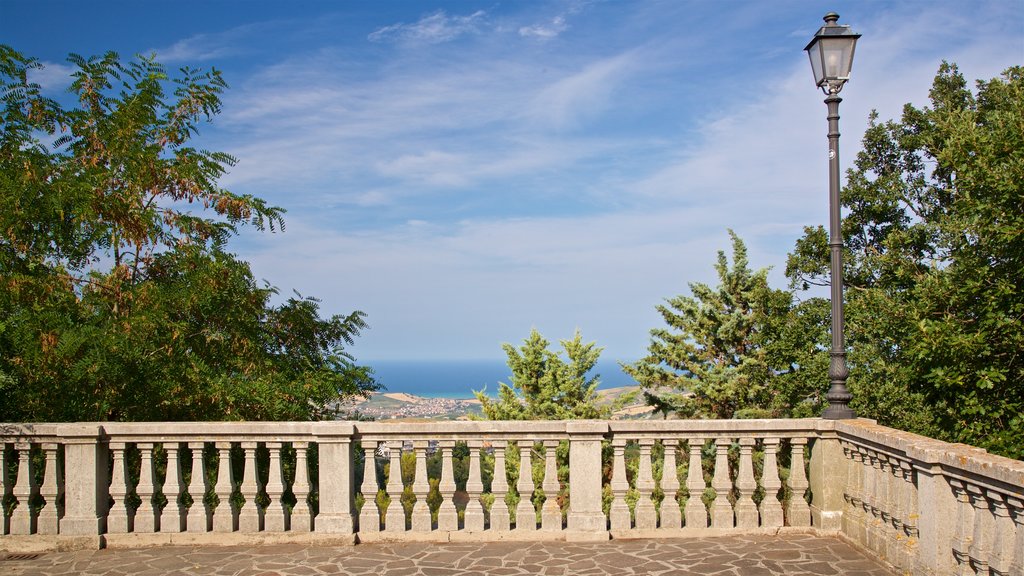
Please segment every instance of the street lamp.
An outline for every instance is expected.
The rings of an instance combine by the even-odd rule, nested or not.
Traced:
[[[832,342],[829,372],[830,387],[826,397],[829,403],[822,417],[828,419],[846,419],[856,417],[848,402],[853,398],[845,385],[848,375],[844,336],[841,215],[840,217],[840,187],[838,109],[841,99],[838,94],[849,77],[856,42],[860,35],[851,31],[848,25],[837,25],[839,14],[831,12],[824,16],[825,25],[821,27],[805,49],[809,56],[816,85],[826,94],[825,102],[828,108],[830,236],[831,268]]]

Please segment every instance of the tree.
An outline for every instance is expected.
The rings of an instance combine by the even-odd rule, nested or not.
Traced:
[[[202,121],[210,121],[220,110],[220,95],[227,86],[219,72],[185,68],[174,78],[149,57],[125,63],[114,53],[87,59],[72,54],[68,59],[76,68],[69,91],[78,101],[68,108],[43,94],[30,75],[42,65],[4,45],[0,47],[0,301],[0,418],[11,420],[300,419],[328,417],[339,396],[363,393],[376,387],[370,369],[358,365],[345,348],[366,326],[362,312],[321,319],[318,300],[297,295],[272,305],[275,287],[257,285],[248,264],[227,251],[227,241],[246,223],[260,230],[283,228],[282,210],[252,196],[235,194],[218,186],[217,180],[236,160],[229,155],[189,146]]]
[[[635,363],[622,366],[641,386],[647,401],[665,416],[672,414],[687,418],[711,418],[805,416],[813,412],[824,390],[825,378],[813,378],[824,363],[814,344],[828,318],[817,304],[794,305],[791,292],[769,288],[766,269],[753,272],[749,269],[746,248],[741,239],[731,231],[733,257],[732,268],[723,250],[719,252],[716,268],[720,284],[714,289],[702,283],[690,283],[692,297],[676,296],[657,308],[668,327],[653,329],[647,356]]]
[[[593,343],[584,343],[580,331],[576,331],[572,340],[559,341],[567,359],[560,358],[560,353],[549,350],[549,342],[534,328],[519,350],[507,342],[503,346],[511,372],[510,384],[499,383],[498,398],[490,398],[482,391],[473,392],[481,402],[484,417],[494,420],[528,420],[547,419],[552,420],[609,418],[612,407],[598,405],[597,388],[599,384],[599,376],[587,377],[588,373],[594,368],[602,350]]]
[[[953,441],[965,442],[1016,458],[1024,458],[1024,312],[1024,294],[1021,290],[1024,250],[1024,67],[1012,67],[992,81],[979,81],[973,93],[954,64],[942,63],[930,92],[931,107],[905,106],[900,121],[879,122],[875,113],[843,193],[848,325],[852,389],[857,412],[882,422]],[[796,288],[827,284],[828,262],[824,229],[809,228],[790,256],[786,271]]]

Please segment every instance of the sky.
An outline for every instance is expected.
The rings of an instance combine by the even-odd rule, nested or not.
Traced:
[[[718,250],[729,250],[728,228],[745,240],[753,268],[770,267],[773,286],[785,287],[784,260],[805,226],[827,224],[827,125],[822,93],[815,88],[804,48],[830,10],[862,36],[840,109],[841,163],[851,166],[872,109],[884,120],[898,117],[904,103],[926,106],[928,89],[942,59],[957,63],[968,81],[993,78],[1009,66],[1024,64],[1022,0],[886,1],[844,0],[486,1],[106,1],[0,0],[0,41],[47,65],[35,80],[56,95],[68,84],[68,54],[152,54],[172,71],[184,66],[221,69],[229,85],[220,115],[202,127],[196,144],[239,158],[220,184],[233,192],[259,196],[287,210],[283,234],[244,230],[229,246],[251,264],[255,275],[282,289],[320,298],[325,314],[365,311],[370,327],[350,350],[361,360],[501,359],[503,342],[520,343],[534,327],[552,341],[570,338],[575,330],[605,348],[603,358],[630,361],[645,355],[650,330],[664,325],[655,307],[695,282],[716,283],[713,264]]]

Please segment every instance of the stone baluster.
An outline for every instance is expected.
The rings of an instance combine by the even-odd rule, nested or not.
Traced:
[[[732,528],[734,519],[733,509],[728,499],[728,495],[732,488],[732,482],[730,478],[728,460],[728,452],[732,439],[720,437],[715,439],[716,454],[714,475],[712,481],[712,488],[716,491],[716,496],[712,506],[712,518],[711,527],[716,528]]]
[[[848,470],[847,477],[847,482],[843,489],[843,499],[845,504],[843,512],[841,527],[842,532],[848,534],[853,534],[854,530],[851,508],[854,497],[853,478],[856,473],[855,463],[853,461],[853,446],[848,442],[840,439],[840,445],[843,452],[844,464]]]
[[[260,531],[260,513],[259,506],[256,500],[260,488],[257,476],[256,463],[257,442],[240,442],[244,457],[243,476],[239,489],[244,499],[238,518],[238,531],[242,533],[255,533]]]
[[[993,575],[1003,576],[1011,574],[1010,569],[1013,558],[1013,541],[1014,527],[1007,502],[1003,494],[989,489],[986,494],[989,501],[992,518],[992,533],[993,537],[989,561],[989,567]]]
[[[957,576],[968,576],[973,574],[970,564],[969,550],[971,545],[974,521],[974,512],[966,486],[960,480],[950,479],[949,484],[952,491],[957,500],[957,513],[954,526],[955,526],[952,542],[952,549],[953,555],[958,565]]]
[[[109,493],[113,502],[108,511],[107,518],[107,532],[113,534],[130,532],[132,528],[129,522],[129,516],[126,501],[128,493],[128,482],[129,474],[126,466],[125,455],[126,444],[122,442],[109,442],[109,448],[112,460],[112,476]]]
[[[31,444],[24,442],[18,442],[15,446],[18,453],[18,465],[17,476],[12,492],[18,503],[10,514],[10,534],[26,535],[32,533],[31,497],[34,490],[35,475],[30,472],[31,464]]]
[[[903,479],[905,489],[903,493],[903,505],[902,510],[904,511],[903,530],[905,535],[910,539],[916,539],[918,535],[918,524],[919,518],[918,501],[918,497],[913,463],[909,461],[901,461],[900,466],[900,473]]]
[[[359,514],[359,531],[365,533],[379,532],[380,528],[380,511],[377,501],[377,497],[379,489],[377,478],[376,457],[377,442],[365,439],[362,442],[364,458],[363,477],[360,489],[364,502]]]
[[[894,544],[894,552],[895,564],[899,566],[911,566],[913,562],[908,545],[908,540],[904,527],[907,514],[906,508],[907,493],[909,489],[903,477],[903,461],[896,457],[890,457],[889,462],[890,476],[888,480],[890,484],[890,493],[892,540]]]
[[[789,486],[791,490],[791,495],[786,514],[790,526],[801,527],[809,527],[811,523],[810,509],[805,497],[806,492],[809,485],[805,469],[804,449],[807,443],[807,439],[802,437],[791,438],[791,467],[789,481]]]
[[[267,482],[265,489],[269,502],[264,512],[264,530],[270,532],[285,532],[287,510],[283,498],[285,490],[285,479],[281,460],[282,442],[267,442],[266,446],[269,453],[269,464]]]
[[[895,501],[893,485],[894,474],[892,472],[893,460],[890,456],[880,453],[878,457],[879,466],[878,470],[879,478],[879,502],[880,530],[885,557],[891,562],[896,561],[899,544],[896,540],[894,528],[897,517],[897,512],[894,505]]]
[[[492,443],[494,450],[494,468],[491,486],[491,493],[494,499],[489,515],[490,521],[490,529],[502,532],[510,530],[510,515],[506,499],[509,488],[508,484],[506,464],[506,440],[497,440]]]
[[[185,508],[180,499],[181,489],[184,484],[181,465],[179,459],[179,445],[175,441],[162,444],[167,457],[165,479],[161,489],[167,501],[160,513],[159,527],[161,532],[181,532],[185,527]]]
[[[213,489],[217,497],[217,506],[213,511],[213,532],[232,532],[237,525],[238,511],[237,504],[231,500],[231,496],[234,492],[234,470],[231,464],[231,442],[219,442],[215,444],[217,451],[217,483]]]
[[[431,532],[432,526],[431,513],[427,501],[430,489],[427,471],[426,459],[427,440],[416,440],[414,444],[415,462],[415,475],[412,488],[416,499],[412,512],[411,526],[413,532]]]
[[[739,466],[736,481],[736,485],[739,495],[735,507],[735,519],[737,528],[758,528],[759,518],[758,511],[753,499],[753,495],[757,488],[753,470],[752,454],[755,443],[755,439],[751,437],[741,437],[740,442],[740,453]]]
[[[761,484],[765,493],[759,507],[761,526],[767,528],[781,527],[784,523],[784,517],[782,508],[779,498],[779,491],[782,487],[777,460],[777,453],[779,442],[778,438],[767,438],[763,440],[764,460]]]
[[[610,487],[613,495],[613,499],[610,509],[610,525],[612,530],[629,530],[631,526],[631,514],[626,499],[629,487],[626,471],[624,454],[627,440],[617,436],[613,441],[613,467]]]
[[[898,470],[899,476],[899,483],[902,487],[901,494],[901,511],[902,521],[901,528],[904,538],[903,550],[904,566],[912,566],[916,563],[918,540],[918,514],[917,501],[918,497],[914,479],[913,464],[909,461],[900,461]]]
[[[191,452],[191,476],[187,491],[193,502],[188,510],[186,518],[186,527],[188,532],[203,533],[207,531],[209,514],[213,510],[208,510],[204,502],[207,489],[207,483],[203,460],[205,444],[201,442],[189,442],[188,446]]]
[[[557,468],[556,453],[559,441],[555,440],[545,440],[544,444],[545,448],[545,472],[542,487],[545,497],[542,512],[542,530],[557,531],[562,530],[562,515],[558,500],[560,486],[557,476]]]
[[[472,532],[479,532],[484,530],[485,518],[483,507],[480,499],[483,492],[483,487],[480,462],[480,453],[483,441],[470,439],[467,443],[470,453],[470,458],[466,490],[468,499],[464,513],[464,530]]]
[[[703,438],[689,438],[688,443],[689,460],[686,486],[689,494],[685,507],[685,524],[687,528],[708,528],[708,513],[702,499],[706,484],[703,474],[702,461]]]
[[[888,516],[886,508],[887,489],[885,467],[885,456],[877,452],[872,452],[872,461],[873,465],[872,472],[874,476],[874,491],[871,510],[874,519],[873,525],[875,532],[875,550],[884,551],[887,559],[892,558],[888,551],[889,540],[886,528],[886,523]]]
[[[536,510],[532,498],[536,487],[533,479],[532,460],[533,443],[527,440],[518,440],[517,444],[520,454],[519,478],[517,484],[517,492],[520,498],[516,511],[516,530],[524,530],[531,531],[537,529]]]
[[[652,447],[654,443],[654,439],[640,439],[639,444],[640,450],[636,486],[638,497],[634,513],[636,529],[655,529],[657,524],[657,513],[652,498],[656,485],[653,477],[652,464]]]
[[[844,531],[852,536],[855,541],[859,543],[865,542],[863,507],[863,483],[864,467],[863,456],[856,446],[847,443],[844,449],[848,451],[849,469],[847,490],[849,497],[848,501],[849,505],[844,514]]]
[[[456,442],[449,440],[444,440],[439,443],[442,454],[442,468],[438,488],[442,501],[438,510],[438,530],[452,532],[458,530],[458,516],[457,509],[454,503],[454,495],[457,487],[454,478],[454,472],[453,449]]]
[[[214,532],[231,532],[235,529],[238,512],[237,505],[232,499],[236,482],[233,468],[231,464],[231,442],[216,442],[215,446],[218,452],[218,471],[215,489],[218,503],[214,511],[212,524]]]
[[[404,532],[406,528],[406,521],[405,512],[401,502],[401,498],[404,490],[404,483],[402,478],[401,461],[401,456],[405,441],[398,441],[388,442],[390,460],[386,490],[390,500],[385,516],[385,532]]]
[[[38,534],[54,535],[58,533],[58,483],[60,470],[57,455],[58,447],[57,443],[45,443],[41,446],[44,456],[44,476],[38,492],[44,501],[44,505],[38,514],[36,530]]]
[[[309,501],[311,486],[309,473],[308,454],[309,442],[293,442],[293,448],[296,454],[295,475],[292,485],[292,491],[296,501],[289,518],[289,531],[302,533],[309,532],[313,530],[311,507]],[[373,455],[371,450],[369,466],[373,468]],[[376,490],[371,497],[375,498]],[[374,477],[373,483],[377,482]]]
[[[158,529],[159,519],[153,505],[153,497],[155,493],[155,468],[153,460],[153,453],[154,443],[137,443],[141,461],[139,477],[139,482],[136,487],[136,493],[140,501],[139,507],[136,511],[133,529],[137,533],[152,533]]]
[[[970,503],[974,509],[974,517],[973,534],[968,550],[970,562],[976,574],[988,576],[989,572],[989,559],[991,552],[991,534],[992,514],[984,489],[973,485],[966,485],[967,492]]]
[[[1012,557],[1008,570],[1008,574],[1015,575],[1024,574],[1024,500],[1018,496],[1009,496],[1005,499],[1013,524],[1015,537],[1011,543]]]
[[[882,557],[893,563],[895,559],[895,545],[892,528],[893,511],[891,503],[891,482],[892,476],[889,471],[890,467],[889,457],[883,453],[877,453],[875,458],[876,466],[876,494],[879,544]]]
[[[660,509],[660,528],[676,529],[681,527],[682,519],[678,498],[678,491],[680,487],[677,466],[677,458],[678,440],[663,440],[664,454],[664,461],[662,472],[661,486],[664,496]]]
[[[865,536],[863,541],[870,550],[878,550],[877,523],[875,512],[877,508],[876,472],[875,454],[865,448],[860,448],[864,466],[864,472],[863,476],[864,484],[862,507],[864,514],[864,524]]]
[[[13,487],[9,482],[10,462],[7,456],[7,443],[0,443],[0,486],[2,486],[2,498],[0,502],[9,501],[13,491]],[[5,535],[9,533],[9,526],[10,518],[5,514],[0,514],[3,521],[3,525],[0,529],[0,535]]]

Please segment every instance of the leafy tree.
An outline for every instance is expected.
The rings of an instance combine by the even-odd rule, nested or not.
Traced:
[[[979,82],[972,92],[954,64],[942,63],[930,92],[931,107],[905,106],[900,121],[879,122],[874,114],[843,194],[843,231],[847,244],[845,278],[849,287],[847,311],[851,369],[850,382],[857,412],[888,424],[975,445],[1016,458],[1024,458],[1024,293],[1020,290],[1024,263],[1024,67],[1009,68],[997,79]],[[827,284],[828,259],[824,229],[809,228],[788,260],[787,273],[797,288]]]
[[[511,372],[511,384],[499,383],[498,398],[490,398],[482,391],[473,392],[481,402],[484,418],[495,420],[577,419],[606,418],[611,415],[611,406],[598,406],[597,388],[600,376],[588,377],[603,349],[592,343],[584,343],[580,332],[576,330],[573,339],[559,341],[567,359],[560,358],[560,353],[549,350],[549,342],[534,328],[519,350],[507,342],[503,346]]]
[[[687,418],[709,418],[805,416],[813,412],[824,391],[825,378],[813,378],[825,363],[815,344],[827,321],[826,311],[815,303],[794,305],[791,292],[769,288],[766,268],[755,272],[749,269],[746,248],[741,239],[731,231],[733,260],[731,268],[724,251],[719,251],[716,267],[720,283],[716,289],[701,283],[689,284],[693,296],[676,296],[657,308],[668,326],[652,330],[647,356],[635,363],[622,366],[641,386],[648,403],[666,416],[672,414]]]
[[[220,110],[220,95],[227,86],[219,72],[185,68],[173,78],[153,59],[141,58],[125,63],[114,53],[87,59],[72,54],[68,60],[76,66],[69,92],[78,102],[67,107],[43,94],[30,75],[42,65],[6,46],[0,46],[0,369],[0,418],[10,420],[294,419],[327,418],[339,396],[363,393],[376,387],[369,368],[358,366],[346,348],[366,325],[362,312],[321,319],[318,300],[297,296],[273,305],[274,287],[257,285],[248,264],[227,251],[227,241],[246,223],[260,230],[283,228],[282,211],[253,196],[235,194],[218,186],[217,180],[236,160],[229,155],[195,148],[189,144],[202,121],[210,121]]]

